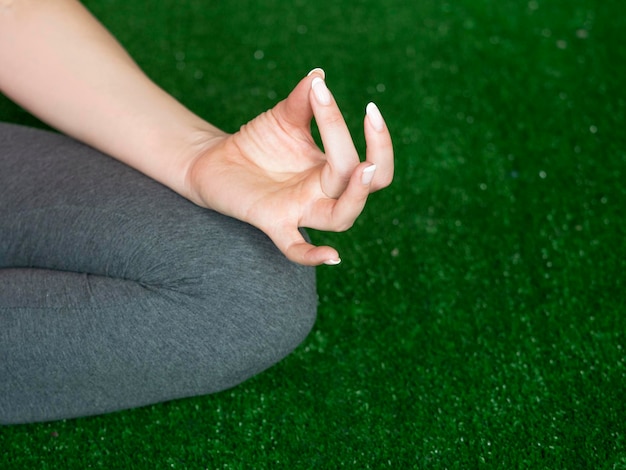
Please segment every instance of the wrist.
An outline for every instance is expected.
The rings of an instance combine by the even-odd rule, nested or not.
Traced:
[[[180,189],[176,191],[190,201],[202,207],[207,207],[206,201],[204,200],[201,174],[204,173],[204,169],[206,165],[206,160],[213,149],[224,141],[230,135],[207,123],[202,126],[198,126],[191,130],[188,136],[189,140],[187,145],[185,146],[186,150],[180,159],[180,168],[179,173]]]

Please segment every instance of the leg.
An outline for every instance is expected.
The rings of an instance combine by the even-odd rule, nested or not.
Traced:
[[[11,125],[0,125],[0,397],[0,423],[32,422],[98,414],[188,396],[211,393],[234,386],[279,361],[301,342],[314,323],[316,306],[314,270],[288,262],[264,234],[243,223],[197,207],[166,188],[127,167],[83,145],[59,135]]]

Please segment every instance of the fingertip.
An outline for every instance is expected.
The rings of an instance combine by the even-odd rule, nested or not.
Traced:
[[[365,110],[364,125],[366,138],[373,142],[377,142],[382,145],[387,145],[391,144],[391,136],[387,125],[378,106],[373,102],[369,102]]]
[[[326,246],[322,246],[318,247],[314,247],[309,253],[309,261],[312,265],[317,266],[324,265],[331,266],[335,266],[341,264],[341,259],[338,254],[333,248]]]
[[[324,262],[323,264],[330,266],[335,266],[341,263],[341,259],[339,258],[335,259],[331,259]]]
[[[322,79],[325,79],[326,75],[324,70],[322,68],[318,67],[317,67],[313,69],[307,74],[307,78],[308,77],[315,74],[321,76]]]
[[[319,104],[324,105],[330,105],[332,101],[332,98],[329,90],[326,85],[325,81],[321,77],[316,76],[311,83],[311,87],[316,98]]]
[[[375,164],[371,164],[371,165],[363,169],[361,177],[361,180],[362,184],[367,186],[370,185],[374,177],[377,168]]]
[[[378,132],[382,132],[385,127],[385,123],[381,113],[377,106],[374,102],[370,102],[366,107],[366,115],[369,122],[373,129]]]
[[[284,251],[286,257],[290,260],[296,263],[307,266],[318,266],[323,264],[330,265],[335,265],[341,262],[337,252],[332,247],[326,246],[316,246],[303,241],[303,242],[294,243]]]

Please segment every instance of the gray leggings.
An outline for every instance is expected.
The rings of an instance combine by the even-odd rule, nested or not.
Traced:
[[[289,263],[264,234],[244,223],[198,207],[136,171],[62,135],[0,123],[0,424],[42,421],[98,414],[227,389],[266,369],[290,353],[306,336],[314,323],[317,303],[314,269]]]

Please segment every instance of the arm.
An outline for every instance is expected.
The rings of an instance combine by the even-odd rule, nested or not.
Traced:
[[[148,79],[118,43],[79,2],[72,0],[0,0],[0,90],[23,107],[52,126],[126,163],[185,196],[185,176],[192,153],[213,137],[223,133],[193,114]]]
[[[393,151],[389,132],[376,106],[368,105],[364,126],[367,145],[366,161],[361,163],[342,115],[325,83],[324,72],[317,68],[300,81],[288,98],[244,126],[236,134],[226,134],[192,113],[148,79],[111,35],[75,0],[0,0],[0,90],[53,127],[104,152],[155,179],[197,204],[250,223],[265,232],[290,260],[307,265],[335,264],[340,260],[336,249],[327,246],[315,247],[304,240],[297,227],[334,231],[347,230],[361,212],[369,194],[390,184],[393,174]],[[317,120],[326,154],[317,147],[311,134],[310,123],[313,117]]]

